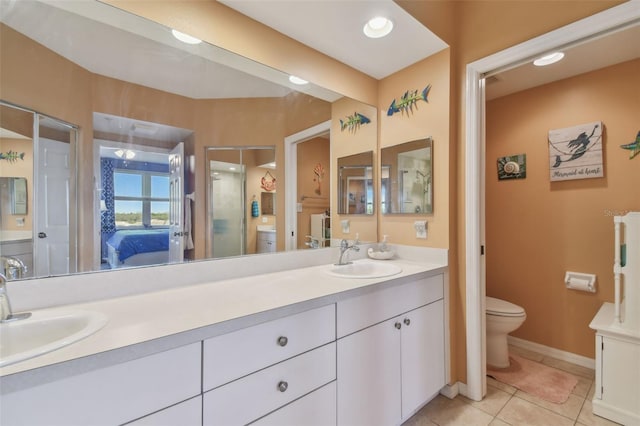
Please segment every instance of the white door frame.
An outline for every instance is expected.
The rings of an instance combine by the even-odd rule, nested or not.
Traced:
[[[484,243],[484,179],[485,119],[484,74],[502,68],[507,68],[559,48],[564,48],[585,39],[599,36],[638,21],[640,17],[640,1],[629,1],[520,44],[468,64],[466,71],[466,90],[465,191],[465,220],[466,236],[465,243],[466,265],[466,335],[467,357],[467,382],[464,394],[471,399],[480,400],[486,393],[486,349],[484,304],[485,294],[485,273],[480,248]]]
[[[285,175],[287,184],[285,188],[285,250],[289,251],[297,249],[297,144],[313,138],[325,133],[331,129],[331,119],[289,136],[285,137],[284,143],[285,157]]]

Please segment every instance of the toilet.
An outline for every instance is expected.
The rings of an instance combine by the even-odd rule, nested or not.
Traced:
[[[491,297],[486,297],[486,353],[487,351],[486,361],[488,365],[498,368],[505,368],[510,366],[507,341],[507,335],[520,327],[526,318],[525,310],[521,307],[507,301]]]

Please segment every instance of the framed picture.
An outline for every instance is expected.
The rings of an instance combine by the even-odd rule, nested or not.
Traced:
[[[497,163],[498,180],[517,179],[522,179],[526,178],[526,154],[518,154],[520,155],[515,155],[498,158]]]
[[[592,122],[568,128],[550,130],[548,138],[549,150],[549,159],[550,181],[558,181],[604,177],[603,164],[603,146],[602,141],[603,127],[602,122]]]

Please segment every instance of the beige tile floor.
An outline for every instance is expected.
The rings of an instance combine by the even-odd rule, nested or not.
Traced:
[[[521,356],[574,374],[578,379],[578,383],[567,401],[561,405],[548,402],[487,377],[487,394],[483,400],[478,402],[466,398],[460,395],[453,400],[439,395],[406,422],[402,426],[501,426],[505,425],[520,426],[600,426],[617,424],[593,414],[591,401],[594,393],[595,379],[593,370],[516,347],[510,345],[510,351]]]

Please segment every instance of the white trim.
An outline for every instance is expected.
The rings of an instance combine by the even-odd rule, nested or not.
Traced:
[[[460,394],[459,388],[461,384],[460,382],[457,382],[452,385],[446,385],[440,390],[440,394],[450,399],[454,399],[458,394]]]
[[[482,153],[485,147],[484,132],[484,91],[480,84],[482,75],[491,71],[516,64],[559,47],[573,43],[583,39],[600,35],[605,32],[631,23],[640,19],[640,1],[632,0],[543,35],[468,64],[466,71],[466,96],[465,185],[465,215],[466,237],[465,241],[466,273],[466,333],[467,355],[467,396],[475,400],[480,399],[487,389],[483,385],[487,367],[482,361],[486,354],[484,348],[486,337],[482,331],[484,318],[484,286],[481,267],[479,247],[482,243],[480,188]]]
[[[540,344],[512,336],[508,336],[507,338],[510,345],[535,352],[542,355],[547,356],[583,367],[590,369],[595,370],[595,359],[586,357]]]
[[[289,251],[297,248],[297,179],[297,144],[313,138],[325,133],[331,129],[331,119],[284,138],[285,163],[284,167],[285,173],[285,181],[291,183],[285,186],[285,250]]]

